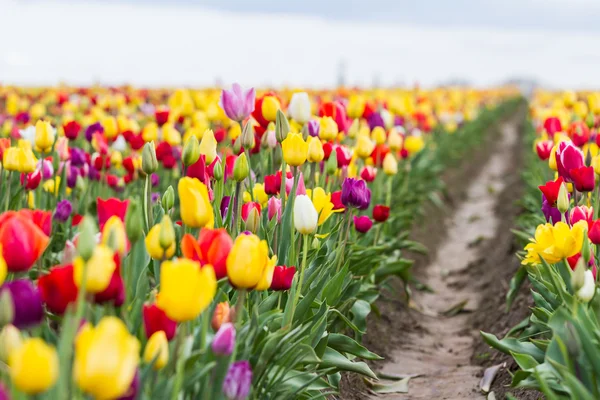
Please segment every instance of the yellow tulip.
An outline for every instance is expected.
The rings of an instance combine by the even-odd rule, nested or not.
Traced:
[[[311,199],[316,210],[319,216],[318,223],[319,226],[326,222],[329,217],[334,213],[343,211],[343,209],[333,211],[334,205],[331,201],[331,194],[326,193],[324,189],[320,187],[316,187],[314,190],[306,189],[307,196]]]
[[[557,170],[556,153],[558,145],[558,144],[554,146],[553,146],[548,160],[549,168],[554,171],[558,171]]]
[[[59,370],[59,362],[58,355],[54,347],[47,344],[40,338],[29,338],[24,340],[20,346],[11,351],[8,357],[8,364],[10,368],[10,374],[13,383],[18,390],[27,394],[33,395],[45,392],[55,384],[58,378]]]
[[[255,183],[253,189],[254,200],[260,204],[262,208],[266,207],[269,199],[269,197],[264,188],[264,184],[260,183]],[[252,198],[249,192],[244,192],[243,199],[245,203],[252,201]]]
[[[7,274],[7,265],[5,260],[2,255],[3,248],[1,244],[0,245],[0,284],[1,286],[4,282],[6,278]]]
[[[124,224],[122,220],[117,216],[111,216],[104,225],[102,232],[102,239],[101,243],[114,250],[119,252],[120,254],[124,254],[127,250],[127,237]]]
[[[385,143],[387,136],[384,128],[380,126],[376,126],[371,133],[371,136],[373,140],[374,140],[376,144],[380,145]]]
[[[392,129],[389,134],[388,137],[388,145],[391,151],[397,151],[401,149],[402,147],[403,141],[403,137],[394,129]]]
[[[159,308],[163,310],[170,319],[179,322],[183,322],[195,319],[210,305],[216,293],[217,286],[217,282],[214,270],[212,266],[208,265],[201,267],[199,263],[188,259],[179,259],[172,261],[166,261],[161,264],[160,285],[160,291],[157,298],[157,304]]]
[[[370,157],[375,147],[374,143],[370,140],[369,136],[360,135],[357,139],[356,146],[356,153],[361,159],[365,159]]]
[[[143,138],[145,142],[157,141],[158,139],[158,126],[155,122],[151,122],[146,125],[145,125],[143,130],[142,133],[142,138]]]
[[[322,140],[329,141],[335,140],[338,134],[338,128],[337,124],[333,118],[329,117],[322,117],[320,121],[320,125],[319,136]]]
[[[168,143],[173,146],[177,146],[181,144],[182,140],[181,134],[179,132],[172,123],[167,123],[162,126],[163,139]]]
[[[79,288],[83,282],[84,270],[87,270],[85,283],[86,291],[90,293],[99,293],[105,290],[109,284],[116,267],[114,259],[114,252],[107,246],[101,244],[94,248],[92,256],[87,263],[80,257],[76,258],[73,264],[74,270],[74,281]]]
[[[212,228],[214,225],[214,217],[213,208],[208,195],[208,189],[206,185],[195,178],[186,177],[179,179],[178,190],[181,206],[180,207],[181,219],[185,225],[194,228],[200,228],[207,227]]]
[[[269,250],[266,241],[253,234],[249,235],[243,234],[237,237],[226,261],[227,269],[227,274],[233,285],[237,288],[261,290],[269,289],[277,257],[269,258]]]
[[[347,109],[347,113],[349,117],[354,119],[361,118],[364,112],[365,107],[366,103],[364,98],[359,95],[352,95],[349,99]]]
[[[4,150],[3,161],[3,166],[6,170],[11,171],[17,171],[23,173],[30,173],[35,171],[36,165],[36,160],[34,154],[30,148],[17,147],[11,147]]]
[[[392,153],[388,153],[384,158],[383,163],[383,169],[385,174],[391,176],[397,174],[398,170],[398,163]]]
[[[21,346],[23,342],[19,329],[12,324],[8,324],[3,327],[0,333],[0,360],[6,363],[11,352]]]
[[[308,145],[304,140],[301,134],[295,133],[290,132],[287,137],[282,143],[283,158],[288,165],[293,166],[300,166],[304,164],[307,158],[308,149]]]
[[[563,222],[559,222],[554,225],[548,223],[539,225],[536,229],[535,236],[525,248],[527,254],[521,264],[533,265],[541,263],[540,257],[550,264],[556,263],[564,259],[572,256],[580,252],[583,244],[584,235],[587,229],[587,223],[584,221],[579,221],[570,228],[569,225]]]
[[[217,142],[214,135],[213,131],[209,129],[204,132],[200,144],[200,154],[204,155],[206,164],[212,163],[217,156]]]
[[[40,152],[46,153],[50,152],[54,143],[55,137],[55,131],[53,127],[46,121],[38,120],[36,124],[35,131],[35,144],[37,148]]]
[[[97,326],[93,327],[88,323],[81,328],[75,340],[75,355],[73,367],[74,380],[82,391],[92,396],[96,399],[113,399],[121,397],[128,391],[133,380],[138,366],[140,346],[139,341],[129,333],[126,326],[119,318],[110,316],[101,319]]]
[[[420,136],[408,136],[407,138],[406,136],[404,143],[404,148],[410,153],[408,154],[413,154],[418,152],[422,150],[424,146],[424,142],[422,137]]]
[[[33,120],[36,120],[42,118],[46,113],[46,108],[43,104],[37,103],[30,108],[30,115]]]
[[[110,116],[107,116],[102,119],[101,124],[103,126],[104,130],[104,136],[108,139],[114,139],[118,134],[118,128],[117,121],[114,117]]]
[[[324,152],[322,143],[320,139],[315,137],[310,137],[309,135],[310,140],[308,144],[308,149],[307,160],[312,163],[317,163],[321,162],[324,158]]]
[[[274,96],[266,96],[263,98],[261,111],[264,119],[268,121],[275,121],[277,112],[281,107],[279,100]]]
[[[600,155],[596,156],[592,159],[592,163],[591,166],[593,166],[594,170],[594,172],[598,175],[600,175]]]
[[[158,260],[169,259],[174,256],[176,249],[176,245],[174,240],[166,250],[161,246],[160,239],[161,225],[160,223],[153,226],[148,233],[145,239],[146,248],[149,254],[153,259]]]
[[[169,358],[169,350],[167,337],[164,331],[160,330],[152,334],[147,343],[144,352],[144,362],[151,363],[155,360],[153,367],[155,370],[159,370],[163,368],[167,365]]]

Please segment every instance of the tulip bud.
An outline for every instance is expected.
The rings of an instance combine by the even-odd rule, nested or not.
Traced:
[[[583,236],[584,240],[583,241],[581,252],[582,257],[586,264],[590,262],[591,254],[590,245],[588,237],[587,229],[586,229]]]
[[[89,260],[92,256],[94,252],[96,245],[96,234],[97,232],[95,223],[92,217],[87,214],[83,219],[79,225],[80,229],[80,234],[77,241],[77,250],[80,257],[85,261]]]
[[[312,138],[308,146],[308,154],[307,158],[309,162],[318,163],[322,161],[324,157],[324,152],[321,140],[318,138]]]
[[[594,276],[592,271],[588,269],[585,272],[583,285],[575,293],[576,297],[583,302],[586,303],[590,302],[594,296],[596,289],[596,284]]]
[[[594,127],[595,123],[595,119],[593,113],[589,113],[586,117],[585,123],[590,129]]]
[[[173,208],[175,199],[174,190],[172,186],[169,186],[165,192],[162,198],[162,206],[165,212],[167,212],[171,209]]]
[[[237,138],[236,138],[233,144],[233,152],[236,153],[236,154],[241,152],[242,148],[241,139],[241,135]]]
[[[570,203],[569,200],[566,185],[562,183],[559,190],[557,200],[557,207],[562,214],[563,214],[568,211]]]
[[[233,176],[235,181],[241,182],[248,177],[249,173],[249,167],[247,158],[245,153],[241,153],[235,161],[233,171]]]
[[[235,347],[236,339],[236,331],[234,326],[231,322],[226,322],[221,325],[219,329],[215,335],[212,343],[211,348],[214,354],[222,356],[227,356],[231,355]]]
[[[334,156],[330,156],[325,165],[325,170],[328,175],[334,175],[337,170],[338,165],[337,164],[337,158]]]
[[[4,290],[0,292],[0,325],[2,326],[13,323],[14,318],[14,306],[12,296],[10,290]]]
[[[182,160],[183,164],[187,167],[197,162],[200,156],[200,145],[198,140],[196,136],[192,135],[185,144],[183,148],[182,156]]]
[[[289,122],[287,118],[283,112],[278,108],[276,116],[276,124],[275,129],[277,141],[280,143],[287,138],[287,136],[290,130]]]
[[[254,130],[251,123],[247,122],[244,126],[242,133],[240,137],[241,142],[241,146],[248,150],[254,147]]]
[[[130,201],[125,218],[125,225],[126,233],[128,238],[132,243],[138,241],[143,234],[143,222],[142,217],[140,212],[141,210],[137,199],[133,199],[135,200]]]
[[[213,316],[211,321],[211,325],[214,331],[219,330],[221,326],[225,323],[232,321],[233,311],[227,302],[219,302],[216,306],[213,312]]]
[[[351,138],[355,138],[357,135],[360,129],[359,119],[354,119],[348,131],[348,136]]]
[[[236,400],[246,399],[250,393],[252,381],[252,372],[250,363],[247,361],[236,361],[230,365],[223,384],[223,392],[227,399]]]
[[[217,160],[217,161],[214,166],[213,171],[213,176],[216,181],[221,181],[223,178],[224,177],[222,164],[220,160]]]
[[[282,161],[283,157],[283,154],[281,146],[278,146],[273,149],[273,160],[275,165],[280,165]]]
[[[302,136],[305,141],[306,141],[309,135],[308,125],[305,124],[302,128]]]
[[[169,357],[169,352],[168,341],[165,332],[161,330],[152,334],[147,343],[145,348],[143,357],[145,363],[152,363],[154,360],[153,369],[155,370],[159,370],[163,368],[167,365]]]
[[[0,360],[6,363],[7,362],[9,353],[13,350],[21,346],[22,340],[20,332],[18,328],[11,324],[8,324],[3,327],[0,333]]]
[[[582,256],[578,261],[571,275],[571,283],[572,287],[575,292],[579,290],[585,284],[585,279],[586,263]]]
[[[245,228],[249,231],[256,234],[257,233],[260,226],[260,214],[259,214],[257,209],[256,208],[252,208],[249,213],[245,222]]]
[[[175,241],[175,231],[171,219],[168,215],[164,215],[162,219],[160,224],[159,243],[161,247],[165,250],[169,249]]]
[[[158,162],[156,156],[156,152],[155,148],[154,141],[145,144],[142,153],[142,171],[148,175],[149,175],[157,171],[158,167]]]

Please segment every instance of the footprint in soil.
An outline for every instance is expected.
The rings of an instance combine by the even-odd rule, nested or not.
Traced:
[[[485,276],[472,274],[475,264],[481,263],[493,248],[497,237],[510,235],[510,231],[500,232],[502,214],[497,213],[499,194],[513,178],[509,173],[514,153],[513,149],[518,145],[516,120],[502,125],[499,142],[485,164],[471,180],[463,199],[456,209],[448,225],[446,239],[436,246],[431,262],[415,273],[422,282],[433,289],[433,293],[425,292],[413,292],[414,306],[408,311],[414,320],[413,326],[407,325],[399,345],[389,358],[396,361],[384,364],[380,371],[383,376],[402,376],[419,375],[394,383],[390,381],[381,383],[392,384],[397,393],[375,394],[372,398],[393,399],[482,399],[478,386],[482,367],[471,362],[476,335],[476,329],[465,311],[477,313],[483,294],[489,282]]]

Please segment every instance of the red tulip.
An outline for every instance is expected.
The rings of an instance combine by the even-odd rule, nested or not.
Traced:
[[[112,302],[114,306],[119,307],[122,305],[125,299],[125,294],[124,283],[121,275],[120,258],[119,254],[117,252],[114,256],[114,260],[116,265],[115,271],[114,271],[108,286],[105,290],[95,295],[94,298],[95,303],[103,303]]]
[[[389,218],[390,212],[390,207],[388,207],[384,205],[375,205],[373,209],[373,219],[378,222],[384,222]]]
[[[377,171],[374,167],[370,166],[365,166],[362,170],[360,175],[362,179],[366,181],[367,182],[373,182],[376,177]]]
[[[275,195],[279,193],[281,186],[281,174],[276,174],[272,175],[266,175],[264,178],[264,187],[266,194],[271,195]]]
[[[45,250],[49,242],[49,237],[44,232],[32,219],[32,213],[8,211],[0,216],[0,244],[2,244],[2,252],[8,268],[9,272],[16,272],[25,271],[32,267]]]
[[[78,294],[78,289],[74,281],[73,274],[73,265],[67,265],[65,266],[57,266],[50,269],[49,273],[40,277],[38,281],[38,287],[43,301],[46,305],[47,309],[56,314],[62,315],[66,310],[68,305],[76,302]]]
[[[340,191],[332,192],[331,197],[331,201],[333,204],[333,210],[344,210],[345,208],[341,200],[341,193],[342,195],[341,189]]]
[[[145,333],[147,338],[149,338],[156,332],[163,331],[169,341],[173,339],[176,333],[177,323],[167,317],[166,313],[155,304],[145,304],[142,310]]]
[[[193,236],[189,234],[184,235],[181,242],[181,249],[184,257],[200,262],[202,265],[209,264],[213,266],[217,279],[225,278],[227,274],[226,259],[233,245],[233,241],[225,229],[211,229],[205,228],[200,231],[197,241]]]
[[[594,191],[595,181],[595,176],[593,167],[585,167],[585,166],[570,170],[570,175],[573,182],[577,191],[584,192]]]
[[[338,132],[346,132],[348,127],[348,121],[345,107],[339,102],[336,101],[332,102],[326,102],[322,104],[319,109],[319,115],[332,117],[335,121],[338,127]]]
[[[103,227],[106,222],[110,217],[115,216],[119,217],[124,222],[127,209],[129,204],[129,200],[120,200],[116,198],[111,198],[104,200],[100,198],[97,198],[97,209],[99,228],[102,232]]]
[[[20,177],[21,183],[21,185],[24,185],[26,190],[36,190],[40,183],[42,178],[42,174],[40,170],[36,169],[34,172],[25,174],[23,172]]]
[[[576,146],[582,147],[589,141],[590,137],[590,131],[588,127],[584,121],[576,121],[571,124],[569,131],[569,135]]]
[[[600,219],[598,219],[592,222],[590,229],[589,227],[588,237],[592,243],[597,244],[595,245],[600,245]]]
[[[559,119],[555,117],[550,117],[546,119],[544,123],[544,127],[547,133],[552,136],[553,135],[557,132],[563,131],[562,130],[561,123]]]
[[[193,164],[188,167],[186,171],[186,176],[198,179],[201,182],[207,185],[210,185],[210,179],[207,168],[205,155],[200,155],[199,159]]]
[[[554,206],[556,202],[560,188],[563,182],[563,177],[559,177],[554,181],[549,181],[544,185],[538,187],[543,194],[550,205]]]
[[[382,167],[383,161],[385,157],[390,151],[387,145],[383,144],[379,144],[381,145],[376,145],[371,155],[377,167]],[[408,151],[407,154],[408,156]]]
[[[587,222],[588,226],[588,230],[590,229],[593,223],[593,208],[585,206],[576,206],[571,210],[570,215],[570,224],[573,225],[578,222],[582,220]]]
[[[326,160],[328,160],[334,148],[334,145],[331,143],[327,142],[323,144],[324,158]]]
[[[553,142],[549,140],[545,141],[543,141],[537,142],[536,147],[536,151],[539,158],[543,161],[549,159],[553,146]]]
[[[335,149],[336,153],[338,168],[341,168],[349,165],[352,159],[352,155],[348,149],[344,146],[337,146]]]
[[[155,110],[155,118],[158,125],[159,126],[161,126],[168,122],[169,116],[169,108],[160,107]]]
[[[287,290],[291,288],[292,283],[296,269],[294,266],[287,267],[283,266],[276,266],[274,270],[272,282],[270,288],[272,290],[280,291]]]
[[[81,126],[78,122],[73,120],[63,125],[63,130],[65,135],[68,139],[73,140],[77,139],[78,135],[81,130]]]
[[[248,202],[242,205],[241,215],[242,219],[245,222],[247,220],[248,216],[252,209],[256,209],[260,217],[261,211],[261,207],[259,203],[255,202]]]

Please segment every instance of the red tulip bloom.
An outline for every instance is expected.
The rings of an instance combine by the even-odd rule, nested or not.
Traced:
[[[261,213],[261,207],[259,203],[255,202],[248,202],[242,205],[241,216],[244,223],[247,219],[252,209],[256,209],[258,213],[259,217]]]
[[[335,150],[336,150],[336,153],[338,168],[341,168],[349,165],[352,159],[352,155],[348,149],[344,146],[337,146]]]
[[[296,270],[294,266],[287,267],[283,266],[276,266],[274,269],[273,277],[270,289],[278,291],[289,290],[291,287],[292,283]]]
[[[593,167],[584,167],[586,166],[570,170],[570,175],[573,182],[577,191],[584,192],[594,191],[595,182],[595,178],[594,171]]]
[[[184,257],[199,262],[203,265],[209,264],[213,266],[217,279],[223,278],[227,276],[226,260],[233,245],[233,241],[226,230],[224,228],[214,229],[203,228],[200,232],[197,241],[192,235],[188,234],[184,235],[181,242],[181,249]]]
[[[328,160],[334,148],[334,145],[331,143],[327,142],[323,144],[324,158],[326,160]]]
[[[49,242],[49,238],[39,226],[32,220],[32,213],[28,212],[20,212],[8,211],[0,216],[0,244],[2,244],[2,252],[8,268],[9,272],[19,272],[28,270],[39,258],[45,250]]]
[[[536,151],[539,158],[543,161],[549,159],[553,146],[553,142],[549,140],[545,141],[541,141],[536,144]]]
[[[593,223],[593,208],[585,206],[576,206],[571,210],[569,219],[571,226],[578,222],[583,220],[587,222],[588,226],[588,230],[590,229]]]
[[[281,174],[276,174],[272,175],[266,175],[264,178],[264,187],[266,194],[271,195],[275,195],[279,193],[281,186]]]
[[[562,128],[560,120],[556,117],[550,117],[546,119],[544,123],[544,127],[547,133],[552,136],[553,135],[557,132],[558,132],[562,131]]]
[[[109,218],[113,216],[118,216],[123,222],[125,219],[125,217],[129,203],[129,200],[120,200],[116,198],[110,198],[106,200],[100,199],[102,198],[97,198],[97,209],[99,228],[101,232],[104,225]]]
[[[362,170],[360,175],[362,179],[366,181],[367,182],[373,182],[376,177],[377,171],[374,167],[370,166],[365,166]]]
[[[83,216],[79,214],[74,214],[72,218],[72,226],[76,226],[80,223],[83,218]]]
[[[390,207],[388,207],[384,205],[375,205],[373,209],[373,219],[378,222],[384,222],[389,218],[390,212]]]
[[[21,183],[21,185],[24,185],[25,189],[28,190],[36,190],[40,183],[42,178],[42,174],[40,170],[36,169],[34,172],[25,174],[23,172],[20,177]]]
[[[340,190],[341,191],[332,192],[331,197],[331,201],[333,204],[333,209],[334,211],[339,210],[344,210],[345,208],[341,200],[342,191]]]
[[[188,167],[186,171],[186,176],[198,179],[201,182],[205,184],[210,186],[210,180],[206,164],[206,160],[205,155],[200,155],[199,159],[193,164]]]
[[[387,145],[383,144],[379,144],[381,145],[376,145],[371,155],[377,167],[382,167],[383,161],[385,157],[390,151]]]
[[[114,271],[108,286],[105,290],[95,295],[94,298],[95,303],[103,303],[112,302],[115,307],[120,307],[123,303],[125,299],[125,292],[123,279],[121,275],[121,264],[119,256],[117,252],[114,256],[114,260],[116,265],[115,271]]]
[[[553,206],[557,203],[556,202],[560,188],[563,182],[563,177],[559,177],[554,181],[550,181],[543,185],[538,187],[543,194],[550,205]]]
[[[224,181],[227,181],[227,179],[233,176],[233,171],[235,162],[237,158],[237,156],[233,155],[228,155],[225,160],[224,171]]]
[[[161,126],[168,122],[169,116],[169,108],[160,107],[155,110],[155,118],[158,125],[159,126]]]
[[[77,139],[78,136],[81,130],[81,125],[76,121],[69,121],[69,122],[63,125],[64,134],[68,139],[73,140]]]
[[[3,160],[3,156],[5,149],[11,147],[11,142],[10,138],[0,138],[0,160]]]
[[[582,147],[589,141],[590,137],[590,131],[588,127],[584,121],[576,121],[571,124],[569,131],[569,135],[576,146]]]
[[[156,332],[163,331],[169,341],[173,339],[176,333],[177,323],[167,317],[166,313],[155,304],[144,304],[142,311],[145,333],[147,338],[149,338]]]
[[[600,219],[594,220],[590,227],[588,233],[588,237],[592,243],[597,244],[595,245],[600,245]]]
[[[72,264],[64,266],[58,266],[51,268],[49,273],[40,277],[38,281],[38,287],[43,301],[46,305],[47,309],[56,314],[62,315],[66,310],[68,305],[76,302],[78,294],[78,289],[74,281]]]

